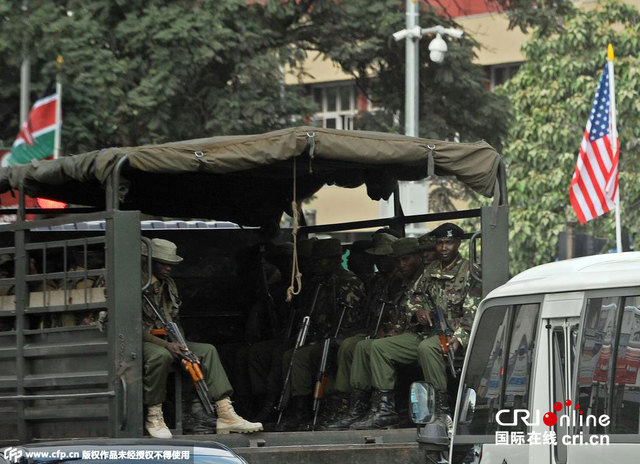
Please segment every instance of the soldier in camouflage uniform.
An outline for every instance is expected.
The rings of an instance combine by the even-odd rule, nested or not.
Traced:
[[[354,274],[341,266],[342,249],[339,240],[335,239],[318,240],[313,245],[312,256],[314,263],[314,276],[311,286],[313,296],[318,289],[315,306],[310,302],[304,307],[298,316],[298,320],[309,315],[311,321],[305,345],[296,351],[292,360],[293,350],[287,351],[283,358],[283,380],[286,376],[287,367],[292,363],[291,378],[291,400],[289,404],[291,410],[287,420],[281,426],[285,429],[306,429],[310,418],[313,387],[321,359],[324,339],[334,336],[343,308],[344,315],[338,336],[334,343],[340,345],[344,339],[358,332],[364,325],[364,312],[360,310],[364,299],[364,285]]]
[[[426,266],[437,259],[436,243],[436,239],[429,233],[422,235],[418,239],[419,243],[419,247],[423,255],[423,261]]]
[[[318,426],[318,430],[338,430],[349,427],[343,425],[352,419],[353,412],[357,410],[357,406],[361,400],[359,394],[354,394],[350,381],[351,369],[356,345],[366,338],[376,338],[379,327],[377,325],[379,316],[382,315],[381,324],[385,322],[384,316],[388,315],[390,302],[396,295],[400,288],[402,279],[395,269],[395,259],[390,256],[393,251],[391,244],[398,239],[385,233],[378,233],[373,236],[372,241],[373,246],[365,251],[373,258],[378,271],[373,278],[363,306],[366,313],[367,322],[362,331],[344,340],[338,351],[336,379],[333,386],[334,392],[332,396],[338,400],[333,402],[337,407],[333,414],[326,415],[324,421]],[[386,311],[381,314],[383,301]],[[329,405],[333,403],[328,400],[325,404]]]
[[[452,333],[448,338],[449,347],[455,352],[459,347],[467,346],[475,312],[475,305],[470,305],[468,296],[470,280],[469,273],[469,262],[461,256],[458,251],[464,232],[460,227],[450,223],[444,223],[430,233],[436,240],[437,260],[426,267],[421,284],[421,293],[430,295],[426,303],[431,307],[434,303],[442,310],[448,326]],[[418,359],[423,371],[425,381],[430,382],[436,390],[436,420],[448,434],[451,424],[448,407],[446,365],[439,336],[441,330],[437,329],[434,334],[421,342],[417,349]],[[436,328],[439,324],[435,318],[435,308],[431,308],[430,314],[420,310],[418,317],[433,323]],[[422,298],[417,304],[423,304]]]
[[[416,288],[423,271],[422,257],[417,238],[402,238],[393,243],[393,255],[397,261],[397,270],[402,276],[402,289],[394,305],[390,305],[388,321],[384,324],[380,338],[373,340],[364,340],[356,346],[351,377],[351,385],[355,392],[362,400],[354,414],[350,424],[342,423],[356,429],[384,428],[397,426],[400,420],[395,410],[394,390],[396,378],[396,364],[410,364],[416,361],[416,349],[422,339],[422,334],[426,327],[416,319],[415,310],[409,303],[415,296]],[[374,391],[370,410],[364,400],[372,387]]]
[[[142,319],[143,324],[144,386],[144,403],[147,407],[145,426],[150,435],[156,438],[171,438],[171,433],[163,420],[162,404],[166,396],[166,384],[170,368],[175,361],[182,358],[182,354],[188,348],[152,333],[156,329],[163,329],[162,325],[157,319],[151,307],[144,300]],[[214,402],[218,417],[217,422],[217,433],[242,432],[254,432],[262,429],[262,424],[248,422],[236,414],[229,398],[233,392],[216,350],[212,345],[187,341],[189,350],[200,358],[202,370],[209,390],[210,400]],[[179,264],[183,259],[176,254],[177,248],[174,243],[161,239],[152,239],[152,275],[150,287],[145,291],[158,310],[162,312],[168,322],[174,321],[179,324],[178,316],[181,303],[175,281],[170,277],[172,266]],[[143,283],[148,280],[146,259],[147,247],[143,245]],[[178,327],[183,332],[182,326]]]

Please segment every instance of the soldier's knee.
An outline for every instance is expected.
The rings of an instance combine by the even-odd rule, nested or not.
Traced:
[[[156,366],[166,368],[168,369],[170,365],[175,361],[171,353],[166,349],[162,350],[157,350],[147,359],[147,363],[151,366]]]
[[[370,346],[370,350],[372,355],[385,355],[386,353],[385,345],[384,343],[384,339],[376,339],[371,342],[369,346]]]
[[[434,356],[441,356],[441,350],[439,340],[435,340],[435,343],[433,338],[428,339],[424,340],[418,345],[417,349],[418,357],[422,359],[427,358]]]

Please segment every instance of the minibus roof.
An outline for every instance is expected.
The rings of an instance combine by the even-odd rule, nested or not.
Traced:
[[[590,256],[561,261],[540,265],[522,272],[488,294],[485,299],[510,296],[567,292],[595,289],[640,286],[640,252],[624,252]]]

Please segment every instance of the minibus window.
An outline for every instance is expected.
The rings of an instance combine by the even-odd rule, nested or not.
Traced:
[[[619,297],[607,297],[588,299],[587,304],[579,363],[577,384],[578,390],[578,401],[584,414],[598,417],[605,414],[610,415],[609,406],[609,398],[610,392],[612,344],[615,335],[618,304]],[[593,434],[608,433],[601,425],[590,422],[583,427],[583,432]]]
[[[624,298],[624,310],[620,326],[615,377],[614,384],[612,408],[611,434],[638,434],[640,425],[640,379],[638,373],[640,365],[640,296],[634,296]]]
[[[477,392],[475,410],[471,423],[459,425],[458,434],[490,435],[499,430],[524,430],[524,424],[519,424],[514,427],[497,425],[496,414],[502,409],[512,410],[519,408],[527,408],[529,400],[529,382],[532,358],[539,308],[539,304],[525,304],[527,305],[499,306],[489,308],[483,312],[474,338],[464,382],[465,388],[472,388]],[[512,421],[511,413],[504,413],[500,418],[504,424]]]
[[[511,333],[509,355],[507,362],[507,371],[503,408],[516,409],[527,409],[529,397],[529,379],[534,348],[538,314],[536,303],[514,307],[514,315]]]
[[[495,417],[500,408],[504,359],[505,336],[507,329],[508,317],[507,306],[495,306],[483,312],[472,347],[465,378],[465,387],[473,388],[477,393],[474,417],[466,431],[459,430],[463,433],[479,435],[486,435],[494,433],[497,429]]]

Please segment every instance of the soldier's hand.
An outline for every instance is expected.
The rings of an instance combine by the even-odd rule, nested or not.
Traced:
[[[457,350],[460,345],[460,343],[458,339],[454,336],[450,336],[447,341],[450,348],[454,352]]]
[[[189,351],[187,347],[181,344],[174,342],[170,342],[166,347],[167,350],[172,354],[173,358],[178,360],[181,359],[185,358],[184,352]]]
[[[419,309],[417,312],[417,319],[420,324],[425,325],[433,326],[431,312],[430,310],[423,309]]]

